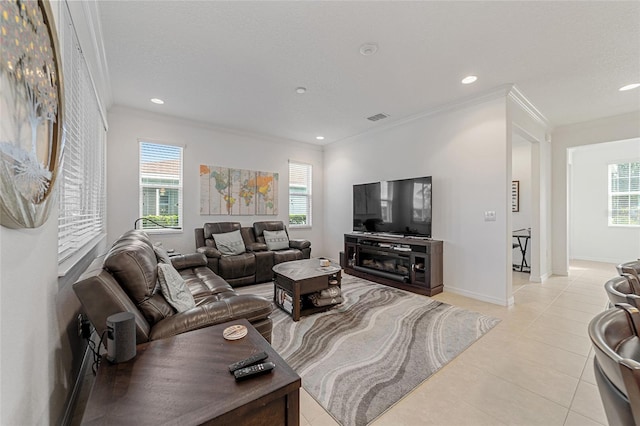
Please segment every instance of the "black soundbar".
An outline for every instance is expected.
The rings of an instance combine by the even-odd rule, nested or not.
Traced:
[[[392,280],[402,282],[408,282],[408,277],[383,271],[376,269],[358,266],[356,264],[353,269],[373,275],[375,275]]]

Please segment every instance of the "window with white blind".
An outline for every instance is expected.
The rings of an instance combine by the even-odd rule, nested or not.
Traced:
[[[610,226],[640,226],[640,162],[627,162],[629,163],[610,164],[608,168],[609,176],[609,215],[608,222]]]
[[[289,164],[289,223],[290,227],[310,227],[312,223],[312,165],[290,161]]]
[[[61,16],[63,29],[60,39],[62,54],[65,102],[65,140],[62,165],[57,178],[59,197],[58,240],[58,262],[63,262],[93,243],[97,243],[99,235],[105,233],[106,199],[105,183],[106,175],[106,127],[100,108],[93,82],[76,36],[68,9],[63,7]]]
[[[183,148],[178,146],[140,141],[140,163],[139,167],[140,187],[140,228],[145,230],[162,229],[182,229],[182,204],[183,190],[182,185],[183,163]]]

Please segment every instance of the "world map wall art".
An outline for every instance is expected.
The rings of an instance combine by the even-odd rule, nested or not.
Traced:
[[[205,165],[200,165],[200,215],[278,215],[278,173],[264,172]]]

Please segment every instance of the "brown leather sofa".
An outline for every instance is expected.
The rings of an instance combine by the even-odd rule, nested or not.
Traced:
[[[227,282],[207,267],[207,259],[203,254],[197,253],[172,257],[170,261],[185,281],[187,287],[194,297],[197,306],[178,314],[160,293],[158,282],[158,259],[148,235],[141,230],[132,230],[121,236],[113,245],[104,259],[97,259],[72,287],[91,322],[101,337],[106,327],[106,318],[113,314],[126,311],[135,314],[136,328],[136,340],[138,344],[167,337],[217,324],[242,318],[246,318],[267,340],[271,339],[272,323],[270,315],[274,308],[272,301],[256,295],[238,295]]]
[[[233,286],[240,286],[271,281],[273,277],[272,269],[274,265],[286,261],[297,260],[310,258],[311,244],[308,240],[298,239],[289,239],[289,247],[281,250],[269,250],[264,238],[264,230],[274,231],[283,230],[288,234],[287,230],[282,221],[268,221],[264,222],[255,222],[252,227],[244,227],[238,222],[225,222],[205,223],[203,227],[195,229],[196,251],[203,254],[207,257],[207,264],[211,270],[225,279]],[[227,233],[239,230],[246,249],[245,253],[233,255],[223,255],[218,248],[213,237],[214,234]]]
[[[628,304],[619,304],[613,308],[598,314],[589,324],[588,331],[594,350],[594,370],[597,384],[609,425],[640,425],[640,310]]]

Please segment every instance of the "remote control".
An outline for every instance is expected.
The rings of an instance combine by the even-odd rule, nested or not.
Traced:
[[[268,356],[264,351],[253,355],[243,360],[234,363],[229,365],[229,369],[230,373],[232,373],[239,369],[247,367],[253,365],[266,359]]]
[[[258,364],[237,370],[233,373],[236,381],[239,381],[271,372],[275,368],[275,364],[271,362],[265,362],[267,363]]]

